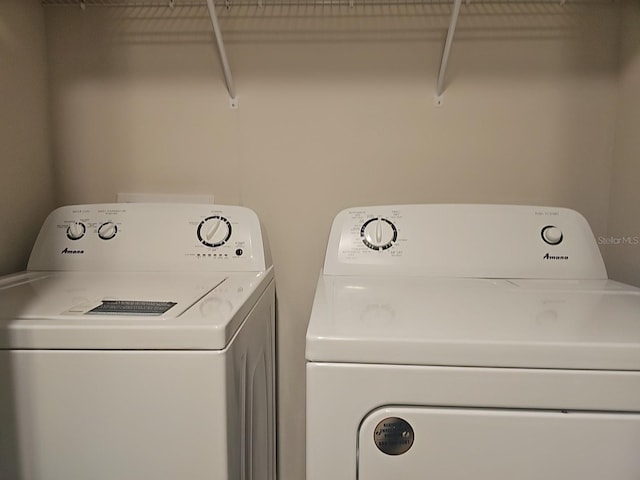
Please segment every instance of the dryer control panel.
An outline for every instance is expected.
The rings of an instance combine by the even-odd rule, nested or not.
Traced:
[[[390,205],[390,206],[356,207],[344,210],[337,215],[332,226],[325,259],[324,274],[331,275],[407,274],[438,276],[484,278],[590,278],[603,279],[607,277],[603,261],[591,229],[582,215],[570,209],[548,207],[497,205]]]
[[[271,263],[259,220],[253,211],[245,207],[214,205],[124,203],[66,206],[53,211],[46,220],[37,239],[28,264],[28,270],[100,271],[265,271]]]

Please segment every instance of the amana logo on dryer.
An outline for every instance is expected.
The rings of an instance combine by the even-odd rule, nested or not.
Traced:
[[[61,252],[61,254],[70,254],[72,255],[83,254],[85,253],[84,250],[74,250],[66,248],[64,248]]]
[[[557,256],[551,255],[548,253],[546,253],[543,257],[543,259],[548,260],[568,260],[569,258],[568,256],[560,255]]]

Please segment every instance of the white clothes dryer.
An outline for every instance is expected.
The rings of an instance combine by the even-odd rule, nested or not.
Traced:
[[[586,220],[573,210],[546,207],[467,205],[405,205],[352,208],[340,212],[333,222],[306,338],[307,406],[307,480],[471,479],[488,480],[638,480],[640,469],[640,290],[608,279],[598,247]]]
[[[0,476],[1,480],[275,480],[275,391],[274,387],[275,311],[273,269],[267,243],[255,212],[243,207],[210,205],[137,204],[102,204],[64,207],[54,211],[46,220],[37,239],[26,271],[0,279]]]

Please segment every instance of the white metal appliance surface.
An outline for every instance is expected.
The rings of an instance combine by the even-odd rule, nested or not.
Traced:
[[[640,289],[609,280],[588,223],[575,210],[545,207],[481,205],[404,205],[354,208],[339,212],[332,226],[323,270],[319,279],[306,340],[307,376],[307,480],[467,479],[496,480],[638,480],[640,472]]]
[[[212,205],[156,204],[104,204],[62,207],[47,217],[33,250],[26,271],[0,279],[0,480],[275,480],[275,395],[274,391],[275,307],[273,272],[268,246],[255,213],[244,207]]]

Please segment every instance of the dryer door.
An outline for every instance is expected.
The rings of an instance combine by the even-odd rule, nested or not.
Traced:
[[[465,479],[520,480],[637,480],[640,476],[640,414],[634,413],[588,412],[470,408],[410,407],[389,407],[375,410],[362,421],[359,434],[358,480],[386,480],[393,478],[408,480],[460,480]]]

